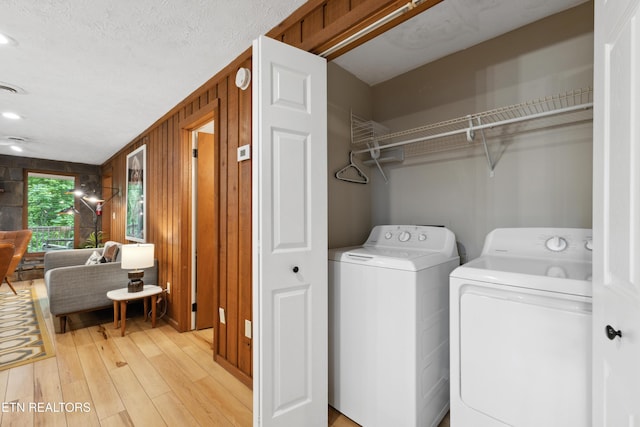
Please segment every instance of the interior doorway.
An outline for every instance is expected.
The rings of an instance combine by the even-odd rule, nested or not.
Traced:
[[[213,328],[214,307],[217,306],[216,297],[219,287],[219,175],[218,154],[220,139],[218,126],[219,120],[219,103],[214,101],[194,112],[184,119],[180,130],[182,143],[185,149],[192,151],[188,167],[190,186],[188,206],[189,212],[189,234],[180,237],[190,250],[191,255],[188,265],[189,276],[186,289],[180,296],[185,309],[190,313],[188,328],[192,330]]]

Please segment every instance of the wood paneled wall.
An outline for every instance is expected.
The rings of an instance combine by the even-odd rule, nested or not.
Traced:
[[[220,190],[219,212],[211,212],[220,218],[219,243],[219,259],[205,262],[219,262],[218,290],[215,303],[226,310],[226,325],[216,323],[218,349],[217,359],[238,376],[250,383],[251,373],[251,340],[244,336],[244,319],[251,320],[251,161],[237,162],[237,147],[251,143],[251,90],[241,91],[234,84],[236,70],[241,67],[251,68],[251,53],[247,51],[158,121],[134,141],[102,165],[103,176],[111,177],[113,186],[120,189],[120,194],[112,202],[111,239],[125,242],[126,155],[145,143],[147,147],[147,241],[155,244],[159,267],[159,285],[165,287],[167,282],[171,282],[171,293],[168,297],[168,318],[179,331],[187,331],[191,325],[191,210],[192,169],[193,165],[191,144],[185,137],[184,126],[203,110],[210,109],[212,102],[218,102],[220,122],[214,124],[220,143],[218,170],[210,171],[219,174]]]
[[[223,307],[226,313],[226,324],[220,324],[217,312],[214,316],[215,342],[215,359],[246,383],[251,385],[252,367],[252,341],[244,336],[244,320],[252,320],[251,221],[251,161],[237,162],[237,147],[251,143],[251,88],[241,92],[234,84],[236,70],[241,67],[251,68],[251,52],[250,48],[168,113],[102,166],[103,176],[112,178],[114,187],[120,188],[120,195],[113,200],[112,211],[111,240],[124,241],[125,223],[126,155],[143,144],[147,144],[147,240],[156,245],[156,255],[159,261],[159,285],[172,284],[168,312],[169,319],[179,331],[189,330],[191,321],[191,215],[192,161],[191,144],[185,140],[183,127],[213,102],[219,102],[219,121],[216,125],[220,143],[218,168],[219,178],[219,211],[211,214],[219,214],[219,266],[218,289],[214,296],[214,307]],[[390,12],[405,4],[408,0],[310,0],[266,35],[307,51],[319,53]],[[410,12],[358,42],[332,55],[331,59],[404,20],[436,4],[442,0],[426,0]]]
[[[217,305],[224,309],[226,314],[226,324],[220,323],[218,316],[214,316],[214,327],[219,332],[214,348],[217,344],[216,360],[232,371],[237,370],[242,375],[235,374],[251,387],[252,363],[252,341],[244,335],[244,321],[252,321],[252,237],[251,232],[252,218],[251,161],[237,162],[237,148],[251,143],[251,87],[243,91],[235,87],[235,69],[242,67],[251,69],[251,59],[247,58],[235,68],[233,75],[228,76],[226,85],[219,85],[227,102],[226,108],[220,109],[220,234],[220,273],[218,299]]]

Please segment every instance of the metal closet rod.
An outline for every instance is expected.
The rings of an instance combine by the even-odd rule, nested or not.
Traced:
[[[585,109],[593,108],[593,102],[561,108],[543,112],[531,114],[525,116],[502,120],[500,121],[472,126],[456,130],[441,133],[433,135],[406,140],[388,144],[376,146],[376,149],[382,150],[430,140],[460,134],[465,134],[469,135],[473,130],[482,130],[496,127],[550,116]],[[369,153],[372,149],[368,148],[359,150],[353,152],[354,154]],[[472,119],[474,117],[469,114],[468,118]]]
[[[348,45],[356,41],[400,16],[413,9],[425,1],[426,0],[410,0],[405,4],[369,25],[348,37],[335,45],[320,53],[319,56],[326,58],[326,57]]]

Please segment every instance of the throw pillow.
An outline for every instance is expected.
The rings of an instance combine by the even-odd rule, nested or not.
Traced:
[[[89,258],[85,263],[85,265],[96,265],[100,263],[102,258],[102,255],[96,251],[93,251],[93,252]]]
[[[115,261],[116,258],[118,253],[119,248],[117,243],[109,241],[110,242],[106,242],[103,251],[102,256],[104,260],[102,261],[105,262],[111,262]]]

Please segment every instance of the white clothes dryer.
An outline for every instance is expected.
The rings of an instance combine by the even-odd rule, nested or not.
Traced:
[[[451,335],[451,426],[456,427],[496,427],[501,426],[536,427],[545,426],[582,427],[591,425],[591,316],[592,309],[591,262],[591,230],[562,228],[513,228],[495,230],[488,234],[480,257],[457,268],[451,275],[450,313]]]
[[[353,420],[366,427],[413,426],[436,426],[447,413],[449,405],[449,338],[448,317],[449,274],[460,263],[454,234],[442,226],[376,226],[363,246],[329,250],[329,404]]]

